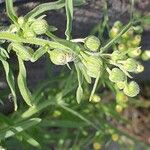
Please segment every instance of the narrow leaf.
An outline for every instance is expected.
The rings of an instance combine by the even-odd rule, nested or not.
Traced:
[[[18,123],[14,124],[16,125],[10,126],[5,128],[0,131],[0,141],[4,139],[8,138],[15,135],[16,134],[25,130],[31,127],[36,125],[37,124],[41,122],[41,119],[39,118],[31,118],[33,119],[29,119],[29,120]]]
[[[67,23],[66,27],[65,36],[66,34],[66,39],[69,40],[71,39],[71,32],[72,28],[73,14],[73,0],[66,0],[65,6],[66,10]]]
[[[6,4],[6,8],[7,14],[11,20],[15,23],[17,22],[17,17],[13,7],[13,0],[5,0]]]
[[[28,88],[27,86],[26,79],[26,71],[23,60],[22,59],[18,57],[19,67],[18,82],[18,86],[21,94],[25,102],[30,106],[32,106],[32,97],[31,93]]]
[[[83,90],[81,86],[79,85],[76,92],[76,97],[78,104],[80,103],[83,96]]]

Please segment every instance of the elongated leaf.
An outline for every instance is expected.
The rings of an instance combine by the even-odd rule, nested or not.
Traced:
[[[76,98],[78,103],[80,103],[83,96],[83,90],[81,84],[82,86],[82,75],[77,65],[75,63],[75,67],[77,72],[78,83],[78,87],[76,93]]]
[[[21,134],[24,140],[31,145],[37,148],[41,149],[41,147],[39,143],[40,142],[38,142],[32,137],[30,136],[32,135],[27,134],[29,133],[23,132]]]
[[[50,10],[54,10],[59,9],[65,6],[65,0],[59,0],[55,2],[50,2],[42,4],[38,6],[29,12],[25,17],[26,18],[28,18],[33,17],[33,18],[41,14],[46,11]]]
[[[31,127],[36,125],[37,124],[41,122],[41,119],[39,118],[31,118],[33,119],[29,119],[29,120],[18,123],[14,124],[16,125],[10,126],[5,128],[0,131],[0,141],[4,139],[8,138],[15,135],[16,134],[25,130]]]
[[[19,67],[18,83],[18,86],[21,94],[25,102],[30,106],[32,106],[32,97],[31,93],[28,88],[27,86],[26,79],[26,71],[23,60],[18,57]]]
[[[32,48],[31,51],[29,47],[24,47],[22,44],[18,43],[12,43],[11,46],[12,44],[12,49],[16,52],[18,56],[22,58],[24,60],[30,60],[32,58],[33,52],[33,50],[31,53]]]
[[[66,35],[66,39],[69,40],[71,39],[71,33],[72,27],[73,13],[73,0],[66,0],[65,4],[66,12],[67,22],[65,34]]]
[[[15,23],[17,23],[17,17],[13,7],[13,0],[5,0],[6,6],[7,15],[8,15],[11,20]]]
[[[73,5],[75,6],[79,6],[85,4],[87,2],[84,0],[73,0]]]
[[[6,62],[6,58],[8,58],[9,57],[6,51],[2,48],[0,48],[0,60],[1,60],[5,71],[6,77],[7,82],[9,86],[13,97],[14,106],[15,112],[17,109],[17,99],[15,90],[15,86],[14,77],[12,72],[7,61]]]
[[[96,86],[97,87],[100,76],[100,73],[99,73],[95,81],[92,91],[90,96],[89,101],[91,101],[96,90]]]
[[[83,90],[81,86],[79,85],[76,92],[76,98],[78,103],[80,103],[82,99],[83,95]]]
[[[33,62],[37,61],[40,57],[46,53],[49,48],[50,47],[45,46],[44,47],[40,47],[39,49],[35,51],[31,59],[32,63]]]

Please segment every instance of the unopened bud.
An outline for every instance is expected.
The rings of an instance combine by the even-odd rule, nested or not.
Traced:
[[[109,79],[113,82],[117,83],[118,82],[127,80],[126,79],[126,74],[125,76],[124,72],[117,68],[113,68],[109,75]]]
[[[38,19],[36,20],[32,23],[31,27],[36,34],[38,35],[45,34],[48,29],[48,25],[46,20],[42,19]]]
[[[112,27],[112,28],[109,33],[110,38],[112,38],[112,39],[116,37],[119,32],[119,29],[115,27]]]
[[[141,58],[142,56],[142,60],[146,61],[150,59],[150,50],[145,50],[142,54]]]
[[[140,47],[136,48],[131,48],[128,53],[129,56],[133,58],[134,58],[138,57],[141,53],[141,51]]]
[[[99,49],[100,45],[100,41],[97,37],[93,36],[88,36],[85,40],[85,46],[88,50],[93,51],[97,51]]]
[[[140,91],[139,85],[134,81],[131,81],[130,83],[126,85],[123,91],[126,95],[130,97],[134,97],[138,95]]]

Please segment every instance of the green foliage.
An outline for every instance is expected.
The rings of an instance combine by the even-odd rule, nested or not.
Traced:
[[[4,68],[7,82],[10,88],[15,112],[8,116],[0,114],[0,139],[2,146],[10,149],[15,146],[19,149],[49,149],[49,145],[54,145],[56,149],[86,149],[93,144],[93,148],[99,148],[104,145],[108,141],[122,141],[120,137],[125,136],[136,143],[139,141],[114,127],[105,119],[111,117],[127,125],[127,121],[118,114],[128,105],[127,101],[132,101],[131,97],[139,95],[139,85],[134,81],[128,82],[128,78],[132,78],[131,73],[139,73],[143,71],[143,67],[138,60],[142,54],[143,59],[148,60],[149,53],[146,51],[142,53],[139,45],[141,41],[141,34],[143,30],[140,24],[136,24],[137,20],[132,19],[125,27],[120,21],[115,22],[111,29],[109,29],[107,10],[107,3],[104,9],[104,15],[103,20],[100,24],[101,29],[96,27],[91,35],[84,38],[72,39],[72,32],[73,10],[75,6],[80,6],[86,2],[83,0],[60,0],[41,4],[23,16],[18,17],[13,7],[13,0],[5,0],[6,4],[6,9],[8,17],[12,21],[10,26],[4,31],[0,31],[0,60]],[[31,63],[39,60],[39,58],[47,54],[49,55],[47,71],[50,72],[54,65],[61,65],[61,69],[58,77],[49,73],[50,78],[49,81],[46,81],[37,88],[30,91],[27,85],[27,71],[25,65],[27,61]],[[65,31],[66,39],[62,39],[58,37],[53,33],[57,28],[48,24],[44,17],[43,13],[47,11],[61,9],[66,9],[66,29]],[[105,102],[102,93],[96,94],[102,85],[109,88],[115,95],[115,101],[111,102]],[[17,84],[15,87],[16,79],[14,73],[11,69],[9,60],[13,53],[18,58],[18,71]],[[109,36],[107,39],[102,36],[106,28]],[[99,33],[99,38],[92,34],[97,33],[97,28]],[[38,48],[33,50],[32,45],[36,45]],[[45,39],[38,35],[46,36],[49,38]],[[2,48],[5,44],[6,49]],[[15,92],[17,88],[19,92]],[[16,105],[20,102],[20,106]],[[69,67],[66,70],[65,66]]]

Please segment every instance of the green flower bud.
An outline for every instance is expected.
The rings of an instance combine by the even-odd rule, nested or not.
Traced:
[[[29,27],[26,31],[25,29],[23,35],[25,38],[31,38],[36,36],[34,32],[33,33],[33,29],[32,31]]]
[[[133,58],[134,58],[138,57],[141,53],[141,51],[140,47],[136,48],[131,48],[128,53],[129,56]]]
[[[125,82],[123,81],[119,81],[121,82],[117,82],[116,85],[120,90],[124,89],[125,85]]]
[[[21,28],[23,26],[24,22],[25,22],[24,17],[20,16],[22,17],[19,17],[17,21]]]
[[[145,50],[142,54],[141,56],[142,60],[146,61],[150,59],[150,50]]]
[[[136,37],[135,35],[131,42],[133,46],[139,46],[139,45],[141,41],[141,36],[140,35],[136,35]]]
[[[134,26],[133,28],[136,33],[141,34],[143,32],[143,28],[140,26]]]
[[[42,19],[38,19],[36,20],[32,23],[31,27],[36,34],[38,35],[45,34],[48,28],[48,25],[46,20]]]
[[[87,49],[91,51],[97,51],[100,46],[100,41],[97,37],[90,35],[92,36],[88,36],[85,40],[85,44],[84,44]]]
[[[94,94],[91,101],[96,103],[101,101],[101,97],[96,94]]]
[[[72,55],[71,54],[61,50],[55,49],[49,52],[51,61],[56,65],[64,65],[73,60],[72,56],[71,58]]]
[[[109,79],[113,82],[117,83],[118,82],[127,80],[126,79],[126,74],[125,76],[124,72],[117,68],[113,68],[110,73],[109,75]]]
[[[123,111],[123,107],[120,105],[116,105],[115,110],[117,111],[115,112],[121,113]]]
[[[138,95],[140,91],[139,85],[134,81],[131,81],[130,83],[126,85],[123,91],[126,95],[130,97],[134,97]]]
[[[112,27],[112,28],[109,33],[110,38],[115,38],[119,32],[119,29],[115,27]]]
[[[103,71],[103,63],[101,59],[97,57],[93,56],[89,56],[81,52],[82,58],[82,60],[81,60],[84,65],[85,66],[87,70],[87,74],[91,77],[95,78],[100,74],[101,75]]]
[[[120,106],[124,106],[127,101],[128,101],[128,97],[121,91],[118,91],[116,94],[116,100],[117,104],[122,105]]]
[[[138,63],[135,59],[131,58],[128,58],[124,63],[124,65],[123,65],[125,69],[129,72],[135,72],[137,69]]]
[[[115,51],[111,54],[111,58],[113,61],[122,60],[126,58],[126,57],[122,52],[115,50],[117,51]]]
[[[116,21],[116,23],[115,21],[113,27],[119,28],[119,30],[121,26],[122,28],[122,23],[120,21]]]
[[[118,50],[121,51],[126,51],[127,49],[126,45],[121,43],[121,44],[118,45]]]
[[[128,40],[132,38],[134,33],[134,32],[133,28],[130,28],[129,30],[122,35],[123,40]]]
[[[135,72],[136,73],[140,73],[144,71],[144,66],[140,64],[139,63]]]

